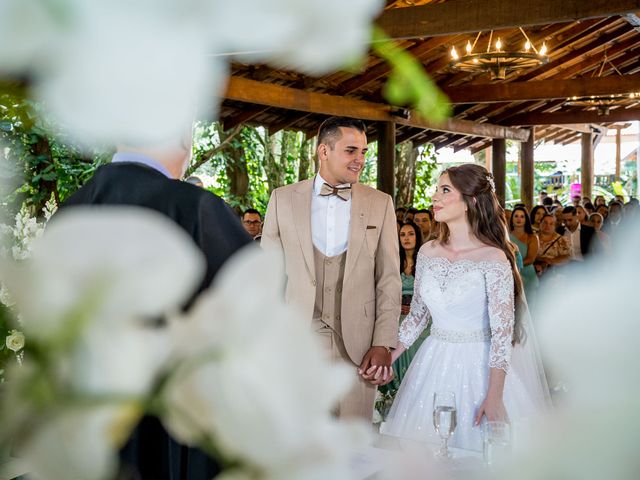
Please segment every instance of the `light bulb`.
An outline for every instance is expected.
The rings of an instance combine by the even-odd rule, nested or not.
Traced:
[[[542,46],[539,53],[541,54],[539,55],[545,55],[547,51],[546,43],[543,42]]]
[[[452,47],[451,52],[450,51],[451,57],[455,60],[456,60],[460,57],[459,56],[455,48],[456,47]]]
[[[495,44],[496,48],[496,50],[500,51],[502,46],[501,40],[502,39],[498,38]]]
[[[531,48],[531,44],[529,40],[527,40],[524,47],[525,48],[525,52],[529,52],[529,51]]]
[[[470,41],[468,41],[465,48],[468,55],[469,54],[470,54],[472,50],[472,44],[471,46]]]

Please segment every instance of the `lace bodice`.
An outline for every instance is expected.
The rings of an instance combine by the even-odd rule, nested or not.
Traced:
[[[465,260],[451,261],[442,257],[429,257],[419,252],[416,269],[414,294],[409,314],[402,323],[399,334],[400,341],[407,349],[417,339],[430,320],[436,330],[452,332],[456,335],[476,335],[482,331],[490,332],[489,366],[507,371],[510,362],[515,314],[514,309],[514,285],[510,263],[498,261],[479,261]]]

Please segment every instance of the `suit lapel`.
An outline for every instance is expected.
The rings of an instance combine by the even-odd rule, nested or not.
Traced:
[[[364,242],[366,229],[369,213],[371,199],[367,189],[357,183],[352,185],[352,199],[350,221],[350,227],[345,268],[345,278],[349,275],[354,266]]]
[[[315,268],[311,230],[311,202],[313,187],[313,178],[299,183],[292,196],[293,203],[292,207],[293,211],[293,217],[301,248],[307,267],[313,278],[315,278]]]

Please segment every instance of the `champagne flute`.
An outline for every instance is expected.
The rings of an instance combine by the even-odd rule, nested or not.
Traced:
[[[448,440],[454,432],[457,424],[457,418],[455,396],[454,392],[435,392],[433,399],[433,421],[434,427],[441,440],[441,445],[439,449],[436,453],[436,458],[452,458],[448,448]]]

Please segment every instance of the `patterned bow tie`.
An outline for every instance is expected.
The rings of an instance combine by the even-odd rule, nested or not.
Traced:
[[[324,182],[320,191],[320,196],[330,196],[334,195],[345,201],[349,200],[351,195],[351,186],[339,187],[334,187]]]

